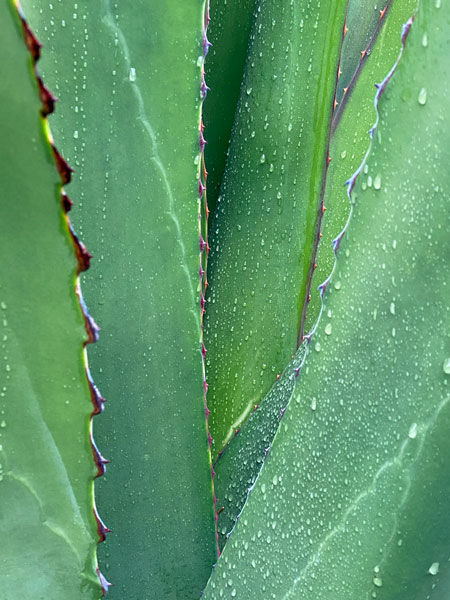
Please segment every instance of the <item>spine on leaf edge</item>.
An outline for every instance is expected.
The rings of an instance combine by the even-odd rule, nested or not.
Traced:
[[[96,445],[93,437],[92,424],[93,417],[103,411],[105,401],[92,379],[87,360],[86,345],[97,341],[99,328],[89,313],[82,296],[79,277],[81,272],[86,271],[89,267],[92,256],[77,236],[70,221],[68,214],[72,206],[72,202],[62,187],[70,182],[73,170],[56,148],[47,119],[48,115],[53,112],[57,100],[44,84],[37,68],[37,63],[40,58],[42,46],[32,31],[28,23],[18,0],[13,0],[13,4],[22,25],[24,40],[32,58],[33,71],[36,78],[42,107],[40,112],[46,137],[51,148],[57,169],[61,178],[60,196],[63,213],[72,242],[77,263],[76,274],[75,293],[78,298],[83,317],[88,340],[83,345],[83,360],[93,408],[91,415],[89,430],[89,439],[93,454],[93,459],[97,469],[96,477],[103,475],[105,471],[105,466],[109,461],[103,457]],[[103,522],[98,513],[94,500],[92,508],[97,527],[99,543],[103,542],[109,530]],[[110,584],[100,571],[95,556],[96,570],[104,596]]]

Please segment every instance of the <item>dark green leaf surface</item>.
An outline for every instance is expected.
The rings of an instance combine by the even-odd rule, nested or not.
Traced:
[[[354,171],[361,162],[367,149],[367,132],[373,120],[373,81],[381,80],[395,60],[398,50],[398,41],[402,26],[416,6],[416,0],[406,0],[396,3],[388,13],[380,37],[366,60],[358,79],[358,85],[351,95],[331,140],[330,147],[331,162],[327,172],[327,183],[324,196],[327,209],[322,220],[323,237],[318,249],[317,266],[312,281],[311,299],[306,316],[307,333],[312,330],[320,312],[321,298],[318,286],[324,282],[331,271],[334,262],[333,241],[339,234],[348,218],[350,208],[345,186],[341,184],[347,177],[350,169]],[[299,369],[304,353],[302,348],[263,400],[236,437],[232,440],[215,465],[215,491],[220,507],[224,507],[219,516],[218,527],[221,544],[225,539],[225,534],[229,532],[246,499],[248,489],[255,480],[278,427],[282,413],[292,395],[295,382],[294,372]],[[355,4],[361,9],[361,4],[352,2],[349,8],[350,22],[356,27]],[[346,45],[342,61],[348,61],[351,46]]]
[[[52,122],[55,137],[76,171],[71,193],[78,206],[73,217],[94,257],[90,273],[81,282],[87,303],[102,329],[97,346],[88,350],[93,377],[107,399],[107,408],[96,426],[96,441],[111,463],[103,480],[96,487],[97,503],[107,525],[113,530],[99,554],[102,569],[115,586],[109,592],[111,599],[198,598],[216,558],[212,482],[204,407],[201,341],[199,218],[198,181],[201,156],[199,146],[201,70],[203,62],[203,1],[131,2],[78,2],[76,8],[61,2],[34,8],[28,0],[32,21],[52,52],[41,68],[60,97],[58,114]]]
[[[207,349],[208,404],[211,411],[210,428],[215,441],[213,457],[221,450],[269,390],[295,351],[314,246],[331,111],[333,103],[338,54],[341,43],[346,4],[344,0],[329,0],[313,6],[296,1],[261,0],[258,4],[249,53],[221,196],[210,229],[209,293],[205,323],[205,341]]]
[[[325,310],[295,392],[273,444],[272,449],[206,591],[205,598],[255,598],[340,600],[383,599],[445,599],[448,593],[450,530],[448,500],[450,492],[449,461],[450,307],[448,287],[450,180],[445,166],[450,162],[450,109],[441,99],[450,93],[449,46],[450,18],[438,2],[423,2],[412,28],[400,63],[379,104],[381,119],[366,168],[361,172],[353,194],[353,217],[340,246],[335,273],[326,295]]]
[[[89,435],[91,414],[93,410],[83,356],[83,346],[87,338],[82,312],[75,290],[77,263],[67,221],[61,205],[61,182],[44,128],[37,82],[16,9],[11,2],[0,2],[0,28],[4,53],[2,60],[0,93],[2,142],[0,146],[0,324],[1,330],[0,407],[0,597],[4,600],[97,600],[101,594],[101,585],[96,573],[96,548],[98,537],[93,501],[93,478],[97,472]]]
[[[213,0],[210,4],[210,22],[208,28],[208,38],[212,45],[205,63],[206,82],[211,89],[204,104],[203,119],[205,126],[205,136],[208,143],[206,154],[208,208],[213,213],[216,205],[224,172],[227,154],[247,56],[256,0]]]

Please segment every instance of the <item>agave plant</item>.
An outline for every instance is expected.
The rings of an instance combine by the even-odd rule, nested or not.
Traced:
[[[450,569],[450,395],[449,188],[450,140],[450,12],[446,0],[210,0],[111,2],[5,2],[0,3],[0,30],[6,55],[2,62],[0,179],[2,356],[0,410],[0,600],[97,600],[109,589],[111,599],[363,600],[440,600],[448,597]]]

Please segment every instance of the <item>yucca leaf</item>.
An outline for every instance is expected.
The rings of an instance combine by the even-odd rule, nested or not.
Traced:
[[[450,75],[448,59],[450,19],[437,2],[423,2],[407,38],[408,24],[401,38],[407,45],[395,74],[389,73],[376,91],[380,117],[366,169],[360,171],[353,193],[353,216],[340,246],[333,280],[326,294],[324,311],[297,388],[261,473],[204,595],[207,600],[224,597],[339,600],[445,598],[448,590],[450,524],[448,506],[450,479],[447,466],[450,457],[449,364],[450,348],[448,334],[450,310],[446,264],[450,253],[450,239],[448,232],[450,185],[447,171],[441,167],[450,161],[449,104],[441,101],[449,93]]]
[[[2,362],[0,375],[0,596],[6,600],[25,598],[52,600],[95,600],[101,596],[101,584],[96,572],[96,547],[99,536],[93,502],[93,480],[97,472],[90,437],[91,414],[94,410],[82,349],[88,338],[81,306],[75,292],[77,275],[76,247],[82,259],[83,249],[72,235],[62,204],[60,177],[48,138],[48,128],[40,112],[51,110],[51,96],[36,78],[33,59],[24,42],[24,30],[30,48],[36,59],[40,50],[30,31],[22,28],[16,6],[9,2],[0,2],[0,28],[5,54],[2,61],[0,90],[2,141],[0,148],[0,220],[2,232],[0,238],[0,298]]]
[[[146,2],[116,3],[105,0],[98,2],[79,1],[75,10],[64,2],[35,8],[27,2],[38,31],[52,53],[41,67],[60,96],[58,116],[51,125],[75,171],[72,196],[78,205],[73,217],[94,257],[90,274],[81,281],[87,303],[102,329],[97,347],[88,352],[94,378],[109,403],[96,428],[96,440],[111,464],[103,481],[96,488],[97,504],[106,523],[113,531],[99,552],[100,564],[115,587],[110,589],[111,598],[198,598],[216,558],[213,494],[205,414],[201,329],[199,198],[200,140],[201,73],[204,57],[204,1],[163,3]]]
[[[206,165],[208,172],[207,188],[208,208],[213,214],[220,190],[241,84],[248,51],[251,29],[253,23],[256,0],[214,0],[210,5],[210,22],[208,28],[208,36],[211,46],[205,65],[206,81],[211,90],[205,102],[203,112],[203,121],[205,125],[205,136],[208,143],[207,150]]]
[[[205,324],[205,337],[207,350],[208,405],[211,411],[210,427],[215,442],[213,454],[214,459],[270,388],[296,348],[314,247],[319,208],[318,202],[327,155],[327,140],[335,89],[338,54],[342,39],[346,4],[343,0],[323,2],[313,6],[287,1],[261,0],[257,7],[249,54],[220,198],[210,228],[211,251],[208,271],[209,291]]]
[[[354,171],[362,160],[367,148],[367,132],[373,120],[373,81],[380,80],[394,62],[398,51],[398,41],[402,26],[416,6],[416,0],[396,2],[389,12],[383,13],[383,21],[376,44],[372,43],[369,55],[362,59],[358,49],[356,64],[350,53],[370,38],[375,42],[373,31],[366,34],[363,26],[364,22],[358,24],[356,16],[363,12],[361,2],[350,2],[347,17],[349,25],[344,41],[340,63],[357,65],[351,74],[348,67],[344,69],[339,82],[346,76],[348,81],[352,79],[357,85],[349,90],[345,110],[337,114],[338,120],[333,129],[330,141],[330,163],[327,170],[324,192],[324,203],[327,208],[321,220],[322,239],[318,249],[316,261],[317,267],[312,278],[311,297],[306,316],[305,334],[312,330],[318,317],[321,305],[320,285],[330,273],[334,263],[333,241],[345,225],[349,213],[348,200],[345,187],[338,184],[348,176],[349,169]],[[253,484],[272,441],[283,413],[293,393],[296,377],[303,360],[306,347],[305,343],[246,424],[228,446],[215,465],[215,490],[221,511],[219,516],[218,529],[223,544],[225,535],[231,530],[247,496],[248,490]],[[373,8],[367,1],[364,10],[372,16]],[[345,44],[349,35],[353,35],[352,44]],[[352,76],[358,68],[357,78]],[[377,10],[377,20],[381,19]]]

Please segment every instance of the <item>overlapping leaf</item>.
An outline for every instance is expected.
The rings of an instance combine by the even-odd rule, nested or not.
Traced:
[[[362,160],[367,148],[367,132],[373,120],[373,81],[379,81],[394,62],[398,51],[398,41],[402,26],[417,5],[414,0],[397,3],[381,16],[377,10],[372,29],[367,32],[361,24],[356,32],[358,15],[362,12],[362,5],[357,2],[350,2],[347,18],[348,28],[342,49],[340,65],[346,65],[340,78],[352,79],[348,64],[353,65],[353,70],[359,70],[353,81],[358,84],[348,94],[345,111],[339,112],[340,104],[334,114],[339,119],[334,124],[330,142],[330,163],[327,170],[324,191],[324,203],[327,209],[321,220],[321,241],[315,258],[317,266],[312,277],[311,298],[303,327],[305,334],[311,333],[318,318],[322,303],[320,284],[326,280],[333,267],[335,257],[333,249],[335,240],[347,221],[350,210],[346,190],[342,184],[350,171],[355,170]],[[304,357],[307,344],[306,339],[304,345],[274,385],[257,410],[229,445],[215,466],[216,475],[215,490],[222,511],[219,516],[219,534],[224,544],[224,535],[229,532],[246,499],[249,488],[255,480],[278,427],[282,414],[293,392],[295,381]],[[355,47],[366,44],[366,38],[374,39],[373,27],[380,23],[382,27],[369,55],[363,59],[357,50],[356,63],[352,56]],[[367,3],[364,9],[372,15],[372,6]],[[350,44],[346,42],[348,36],[352,36]]]
[[[209,291],[205,324],[205,337],[207,350],[208,405],[211,411],[210,428],[215,441],[213,458],[218,454],[268,391],[295,351],[315,244],[319,208],[318,204],[327,154],[328,133],[335,89],[338,53],[342,41],[346,2],[342,0],[301,7],[299,2],[264,0],[258,3],[244,78],[221,194],[210,228],[211,251],[208,271]]]
[[[447,592],[450,525],[448,514],[449,480],[449,342],[447,333],[450,317],[447,265],[450,250],[448,233],[450,184],[445,167],[450,158],[449,106],[440,99],[449,92],[448,43],[449,17],[437,3],[423,2],[405,45],[406,49],[395,74],[381,86],[380,117],[367,167],[361,170],[353,194],[353,217],[339,248],[336,270],[326,293],[325,310],[298,385],[262,471],[206,591],[205,598],[352,599],[444,598]]]
[[[97,523],[94,515],[93,480],[97,472],[90,440],[90,420],[93,409],[83,356],[83,344],[88,340],[83,315],[75,290],[77,267],[74,245],[61,202],[61,181],[40,111],[42,107],[31,55],[26,46],[16,7],[9,1],[0,3],[0,28],[5,55],[2,61],[0,90],[2,143],[0,147],[0,256],[0,299],[2,362],[0,373],[0,594],[3,599],[30,598],[50,600],[97,600],[102,592],[96,569]]]
[[[111,598],[198,598],[216,556],[212,484],[204,405],[204,385],[201,343],[199,195],[201,72],[204,56],[204,2],[169,1],[164,4],[149,2],[114,3],[107,0],[94,3],[82,0],[74,8],[65,2],[36,7],[33,2],[25,2],[31,21],[49,50],[41,69],[60,98],[58,114],[52,122],[55,137],[75,171],[72,196],[77,205],[72,216],[94,257],[91,272],[81,282],[87,303],[103,331],[95,348],[88,350],[93,377],[108,401],[107,409],[96,425],[96,439],[112,465],[96,489],[97,502],[106,523],[113,531],[98,555],[106,575],[115,585],[110,591]]]

